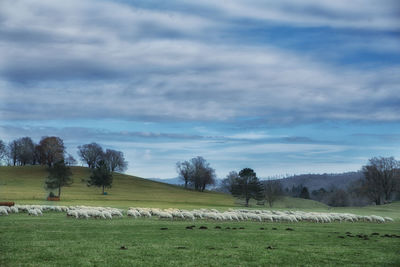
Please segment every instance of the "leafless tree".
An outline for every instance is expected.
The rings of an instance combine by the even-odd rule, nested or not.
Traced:
[[[95,143],[90,143],[92,144],[87,144],[80,146],[78,146],[78,154],[83,162],[87,163],[89,168],[94,168],[99,161],[103,159],[104,155],[104,153],[102,148],[99,144]]]
[[[201,192],[205,190],[207,186],[215,184],[215,171],[205,159],[199,156],[195,158],[193,158],[189,161],[181,162],[183,163],[177,162],[177,171],[180,176],[185,182],[185,187],[192,186],[196,190]]]
[[[41,164],[45,164],[49,167],[53,166],[53,164],[57,162],[64,161],[64,159],[65,147],[62,139],[58,137],[52,136],[50,137],[42,137],[41,141],[39,143],[39,147],[41,162]]]
[[[17,140],[17,142],[19,147],[18,151],[17,160],[18,160],[20,165],[34,164],[35,150],[35,145],[31,138],[29,137],[24,137]]]
[[[237,179],[239,178],[239,174],[235,171],[231,171],[226,177],[226,178],[222,180],[220,188],[221,191],[227,193],[232,191],[232,187]]]
[[[364,175],[363,185],[363,189],[366,195],[379,206],[382,202],[382,198],[386,201],[391,201],[392,194],[395,190],[400,178],[399,175],[400,162],[396,160],[392,157],[384,158],[386,157],[375,157],[370,159],[368,165],[363,166],[362,170]]]
[[[123,152],[110,149],[107,149],[105,155],[104,154],[105,161],[109,166],[109,168],[111,171],[112,172],[116,171],[123,172],[127,169],[128,164],[127,161],[125,161],[124,157]]]
[[[11,164],[11,165],[16,166],[18,162],[18,157],[20,148],[19,144],[17,140],[14,140],[10,142],[7,147],[7,155]]]
[[[281,184],[279,180],[269,180],[263,182],[263,192],[264,198],[268,203],[270,207],[272,207],[274,202],[280,198],[283,194],[283,189]]]
[[[77,162],[75,158],[70,154],[68,154],[65,159],[65,165],[69,166],[73,166],[77,164]]]
[[[176,165],[176,169],[178,173],[179,177],[179,178],[183,180],[185,184],[185,188],[187,188],[193,171],[191,163],[189,161],[186,161],[182,162],[177,162]]]

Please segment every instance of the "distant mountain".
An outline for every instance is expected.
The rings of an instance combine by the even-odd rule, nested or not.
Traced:
[[[301,184],[304,186],[308,187],[309,191],[316,190],[322,188],[328,189],[333,186],[343,189],[347,188],[351,182],[355,181],[363,177],[362,172],[348,172],[336,174],[311,174],[295,175],[290,177],[284,178],[280,180],[282,184],[283,188],[287,188],[291,189],[293,186],[297,186]]]
[[[308,174],[296,175],[280,179],[282,185],[284,189],[287,188],[291,189],[293,185],[294,186],[302,185],[308,187],[309,191],[316,190],[322,188],[328,189],[333,186],[344,189],[347,188],[350,183],[363,177],[362,172],[345,172],[347,173],[329,174]],[[164,179],[158,178],[147,178],[150,180],[175,185],[182,185],[183,187],[184,182],[180,178],[176,177],[174,178],[168,178]],[[220,186],[222,179],[216,178],[216,185],[208,188],[210,190],[214,190]],[[261,178],[261,180],[267,180],[262,178]]]

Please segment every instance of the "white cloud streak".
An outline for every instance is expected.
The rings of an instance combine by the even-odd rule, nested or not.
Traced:
[[[193,12],[149,10],[124,4],[101,1],[78,1],[58,2],[46,0],[40,2],[26,0],[22,1],[3,1],[0,12],[2,35],[0,46],[3,51],[0,55],[0,94],[2,98],[0,119],[45,118],[105,118],[144,118],[176,120],[224,120],[248,116],[257,116],[276,123],[322,119],[340,119],[395,121],[400,120],[398,89],[400,81],[400,68],[395,66],[381,67],[377,69],[361,69],[332,65],[309,56],[281,49],[268,44],[258,45],[227,43],[210,43],[208,37],[221,30],[228,31],[233,19],[250,18],[302,26],[352,27],[379,30],[396,30],[397,24],[392,14],[395,9],[373,1],[360,2],[328,1],[251,1],[246,3],[237,1],[221,2],[204,1],[194,4],[227,16],[205,18]]]

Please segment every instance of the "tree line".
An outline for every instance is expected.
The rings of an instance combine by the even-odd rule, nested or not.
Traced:
[[[49,190],[58,190],[58,198],[61,193],[61,188],[72,184],[72,173],[70,167],[77,164],[76,158],[66,152],[65,146],[63,141],[60,137],[52,136],[44,136],[36,145],[30,137],[24,137],[16,139],[6,144],[0,139],[0,162],[4,162],[10,166],[41,165],[47,166],[48,175],[45,181],[45,187]],[[81,161],[86,164],[91,169],[91,174],[88,180],[88,186],[93,186],[102,187],[104,195],[104,189],[111,187],[113,179],[113,171],[124,172],[129,164],[125,160],[123,152],[110,149],[104,150],[98,143],[91,143],[78,146],[78,155]]]
[[[389,203],[394,200],[400,200],[400,161],[396,161],[394,157],[374,157],[369,159],[368,163],[361,168],[361,178],[357,179],[349,184],[346,188],[342,188],[333,185],[326,188],[322,187],[316,190],[311,191],[308,198],[319,201],[331,206],[361,206],[368,205],[372,203],[378,205]],[[299,192],[305,186],[301,185],[291,187],[291,189],[287,188],[285,190],[285,194],[295,197],[299,197]]]
[[[300,185],[284,189],[279,179],[271,180],[260,180],[253,169],[247,168],[242,169],[239,173],[235,171],[230,172],[222,182],[217,190],[223,192],[232,194],[235,197],[244,200],[247,207],[251,198],[262,204],[267,203],[271,208],[275,201],[285,195],[295,197],[320,201],[332,206],[366,205],[372,203],[379,205],[390,202],[395,199],[400,199],[400,162],[393,157],[375,157],[370,159],[366,165],[361,167],[362,178],[350,184],[347,190],[334,187],[328,189],[322,188],[310,192],[306,186]],[[215,171],[205,159],[201,157],[197,157],[190,160],[177,163],[177,171],[186,188],[192,188],[199,191],[203,191],[207,186],[216,184]]]
[[[72,166],[77,164],[77,160],[71,155],[67,153],[63,140],[59,137],[53,136],[46,136],[41,138],[40,143],[36,143],[29,137],[23,137],[13,140],[7,144],[4,141],[0,140],[0,163],[4,163],[9,166],[42,165],[46,165],[51,168],[56,163],[62,161],[67,165]],[[111,149],[104,150],[98,143],[91,143],[78,146],[78,156],[83,163],[87,164],[90,169],[94,168],[100,161],[104,161],[113,172],[115,171],[124,172],[127,167],[127,162],[124,158],[123,152]]]
[[[228,174],[227,178],[222,181],[222,191],[230,192],[235,197],[245,199],[245,205],[248,206],[250,199],[265,200],[272,206],[272,204],[281,194],[282,190],[280,185],[277,181],[266,182],[262,182],[258,179],[253,169],[245,168],[238,173],[233,171]],[[214,185],[216,184],[216,178],[215,171],[203,157],[198,156],[189,160],[176,163],[176,169],[180,179],[184,182],[184,187],[187,189],[193,189],[197,191],[203,192],[207,186]]]

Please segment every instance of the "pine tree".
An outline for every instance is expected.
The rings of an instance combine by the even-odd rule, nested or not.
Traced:
[[[105,187],[110,188],[111,188],[113,180],[112,172],[111,171],[108,165],[104,160],[100,160],[96,165],[96,166],[93,170],[88,182],[88,186],[91,186],[102,187],[102,194],[104,194],[104,191]]]
[[[62,160],[61,160],[53,164],[53,166],[48,168],[49,175],[48,176],[45,182],[46,186],[46,188],[51,190],[53,189],[57,189],[58,187],[58,197],[60,197],[61,191],[61,187],[70,185],[73,181],[71,175],[72,177],[72,173],[69,167],[65,165],[64,161]]]
[[[245,168],[239,172],[239,177],[237,177],[231,186],[231,191],[232,195],[236,197],[245,199],[246,203],[246,206],[248,206],[249,200],[252,198],[258,200],[262,199],[263,195],[262,194],[262,186],[253,169]]]

